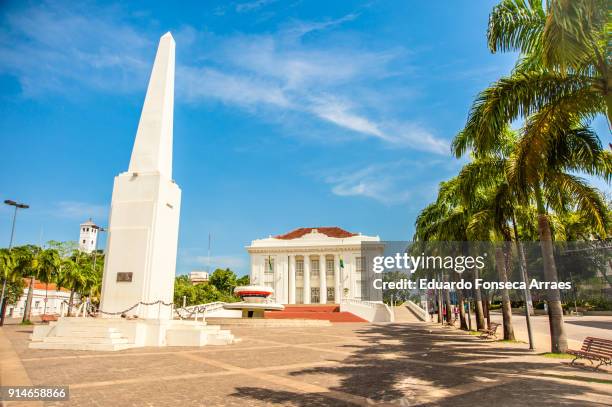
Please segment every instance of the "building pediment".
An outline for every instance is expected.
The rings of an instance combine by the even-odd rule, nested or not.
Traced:
[[[300,247],[327,246],[359,246],[362,241],[380,241],[379,236],[368,236],[356,233],[349,232],[343,229],[336,227],[323,227],[319,228],[299,228],[282,235],[272,236],[262,239],[255,239],[247,249],[274,248],[281,248],[285,247],[294,248]]]

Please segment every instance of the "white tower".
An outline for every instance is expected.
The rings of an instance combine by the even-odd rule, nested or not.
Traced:
[[[90,219],[80,225],[79,250],[86,253],[92,253],[96,249],[98,236],[99,227]]]
[[[139,123],[128,171],[115,177],[110,213],[101,303],[101,310],[108,312],[123,311],[137,303],[161,301],[172,302],[177,250],[181,190],[172,178],[173,109],[174,95],[175,43],[171,33],[166,33],[160,39]],[[137,314],[142,318],[169,318],[170,314],[165,306],[160,314],[158,306],[143,306],[134,308],[129,314]]]

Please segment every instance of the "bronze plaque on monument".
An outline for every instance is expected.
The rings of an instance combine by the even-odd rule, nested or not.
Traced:
[[[133,274],[132,272],[120,272],[118,273],[117,274],[117,282],[132,282],[132,278]]]

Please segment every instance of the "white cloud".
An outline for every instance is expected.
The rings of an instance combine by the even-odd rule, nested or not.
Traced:
[[[247,259],[243,256],[221,255],[223,256],[211,256],[210,260],[211,272],[217,268],[229,268],[235,271],[244,269],[248,265]],[[194,263],[200,266],[208,266],[208,256],[197,256]]]
[[[187,272],[191,270],[206,270],[210,263],[210,270],[213,271],[218,268],[229,268],[236,272],[243,272],[248,270],[249,260],[247,254],[214,255],[210,257],[210,262],[207,255],[205,255],[207,249],[199,248],[179,248],[178,261],[178,268],[183,272]]]
[[[83,221],[87,220],[88,218],[92,218],[94,221],[106,218],[108,214],[108,209],[106,206],[84,202],[74,201],[62,201],[55,204],[55,206],[52,212],[55,216]]]
[[[368,135],[379,137],[384,139],[385,136],[375,123],[366,118],[351,112],[350,107],[341,102],[333,100],[319,100],[312,105],[312,112],[321,118],[344,128]]]
[[[429,159],[416,161],[408,160],[402,160],[386,163],[373,164],[360,168],[337,169],[327,170],[328,174],[323,176],[324,181],[330,185],[332,193],[338,196],[349,197],[363,197],[372,199],[387,205],[394,205],[410,203],[418,207],[432,198],[437,188],[439,178],[432,170],[433,168],[451,173],[456,173],[459,164],[455,161],[447,162],[440,160]]]
[[[255,0],[248,2],[240,3],[236,5],[235,9],[238,13],[254,11],[265,6],[276,2],[278,0]]]
[[[337,130],[326,130],[328,134],[318,140],[359,140],[369,137],[379,139],[384,145],[447,154],[449,144],[415,121],[403,117],[400,124],[393,106],[406,103],[406,96],[411,94],[410,88],[400,92],[395,84],[383,86],[386,79],[404,75],[410,71],[407,50],[400,48],[390,49],[361,45],[357,38],[328,41],[306,41],[305,36],[315,31],[330,34],[337,28],[358,19],[359,14],[351,13],[338,18],[315,21],[294,20],[283,25],[275,32],[264,34],[233,34],[221,36],[185,25],[177,31],[177,99],[196,104],[206,101],[215,101],[256,112],[260,118],[282,123],[293,134],[300,135],[302,127],[294,117],[300,116],[302,121],[332,124]],[[3,16],[5,29],[0,36],[0,71],[18,77],[25,96],[38,97],[48,92],[57,92],[73,96],[86,89],[104,92],[141,92],[145,88],[157,35],[131,25],[119,7],[98,8],[90,5],[67,7],[52,2]],[[265,6],[270,1],[256,0],[236,5],[237,9],[246,11]]]
[[[332,185],[332,193],[339,196],[360,196],[370,198],[389,205],[394,204],[400,204],[409,201],[412,196],[409,185],[401,185],[402,177],[389,170],[386,166],[380,165],[371,165],[364,168],[351,171],[346,171],[336,175],[326,177],[325,181]]]
[[[133,80],[145,76],[150,69],[150,50],[153,44],[148,41],[147,37],[121,21],[119,10],[112,8],[101,9],[93,8],[86,12],[78,6],[65,7],[52,3],[45,3],[36,7],[28,8],[20,13],[10,13],[4,16],[3,32],[0,36],[0,72],[16,76],[20,81],[24,94],[28,96],[37,96],[49,91],[67,93],[83,85],[100,91],[115,92],[127,92],[144,87],[145,83]]]

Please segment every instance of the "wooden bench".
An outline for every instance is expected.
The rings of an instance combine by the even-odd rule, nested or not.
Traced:
[[[488,339],[492,337],[498,338],[497,337],[497,330],[500,325],[501,324],[495,323],[491,323],[489,329],[481,329],[477,331],[481,333],[480,337],[478,338],[484,339]]]
[[[583,342],[581,350],[574,350],[568,349],[567,353],[575,356],[571,363],[572,365],[578,359],[587,359],[592,365],[594,361],[599,361],[599,364],[595,367],[598,368],[602,365],[612,365],[612,340],[593,337],[587,337]]]

